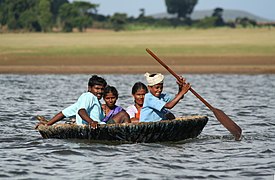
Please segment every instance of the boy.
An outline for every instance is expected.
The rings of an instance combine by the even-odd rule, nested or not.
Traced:
[[[66,108],[62,111],[55,115],[51,120],[46,123],[46,125],[51,125],[65,118],[66,117],[71,117],[75,116],[76,118],[76,123],[79,125],[86,124],[90,124],[93,128],[97,128],[97,124],[100,123],[104,116],[101,105],[100,101],[99,101],[102,97],[104,89],[105,88],[107,84],[104,78],[94,75],[89,79],[88,86],[88,92],[83,93],[78,99],[77,102],[70,106]]]
[[[146,73],[145,76],[148,84],[148,88],[149,92],[145,96],[144,103],[141,111],[140,118],[140,122],[153,122],[168,119],[173,119],[176,117],[166,109],[171,109],[183,98],[184,94],[186,94],[190,88],[191,87],[189,83],[186,84],[184,79],[181,77],[182,81],[181,82],[177,82],[179,86],[179,92],[173,99],[170,95],[162,93],[164,76],[161,73],[153,74]]]

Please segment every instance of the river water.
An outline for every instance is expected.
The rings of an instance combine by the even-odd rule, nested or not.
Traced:
[[[34,117],[39,114],[50,118],[64,108],[76,101],[80,94],[87,90],[87,83],[90,76],[86,74],[70,75],[12,75],[0,74],[0,81],[0,135],[0,179],[268,179],[273,180],[275,171],[275,75],[203,75],[189,74],[185,76],[195,90],[213,106],[222,110],[234,120],[243,130],[243,137],[241,141],[235,141],[233,137],[215,118],[211,112],[189,91],[185,97],[172,111],[176,116],[195,115],[207,115],[210,120],[200,135],[195,139],[179,142],[126,144],[114,143],[105,143],[56,139],[43,139],[37,131],[33,128],[37,121]],[[145,82],[142,74],[134,75],[102,75],[110,85],[116,86],[120,94],[118,104],[125,107],[133,102],[131,95],[131,86],[137,81]],[[164,92],[175,93],[177,89],[174,78],[166,74]]]

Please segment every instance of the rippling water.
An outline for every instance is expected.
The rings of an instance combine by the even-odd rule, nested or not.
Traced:
[[[194,89],[212,105],[222,110],[234,120],[243,130],[243,141],[235,141],[231,134],[214,118],[212,113],[197,99],[189,92],[185,97],[172,111],[178,116],[201,114],[209,116],[209,121],[200,136],[195,139],[179,142],[156,143],[148,144],[144,143],[136,144],[93,143],[85,141],[50,139],[42,139],[39,133],[33,129],[36,122],[34,115],[43,115],[49,118],[75,101],[87,88],[87,82],[91,75],[2,75],[0,77],[0,112],[1,133],[0,142],[0,179],[7,179],[149,179],[174,179],[178,178],[187,179],[273,179],[275,171],[275,75],[189,75],[185,76],[192,85]],[[102,75],[110,84],[116,86],[120,94],[118,104],[125,107],[132,103],[131,88],[135,81],[144,81],[143,74],[137,75]],[[166,75],[164,92],[174,93],[177,89],[175,81],[172,76]]]

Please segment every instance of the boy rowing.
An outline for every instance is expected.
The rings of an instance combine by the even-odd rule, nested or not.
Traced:
[[[148,84],[148,88],[149,92],[145,95],[144,102],[141,112],[140,117],[140,122],[151,122],[170,119],[175,119],[175,116],[170,112],[166,109],[171,109],[181,100],[191,87],[189,83],[185,83],[185,79],[181,77],[181,82],[177,82],[179,86],[179,92],[173,98],[172,96],[168,94],[162,93],[163,89],[163,85],[164,77],[162,74],[158,73],[151,74],[147,73],[145,75]]]

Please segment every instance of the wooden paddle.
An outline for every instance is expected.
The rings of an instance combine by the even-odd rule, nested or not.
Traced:
[[[218,121],[234,135],[236,141],[241,139],[242,129],[232,120],[221,110],[213,107],[204,99],[192,88],[188,89],[200,100],[213,112]],[[180,77],[172,70],[161,60],[150,50],[147,47],[146,51],[156,60],[166,69],[179,81],[181,81]]]

